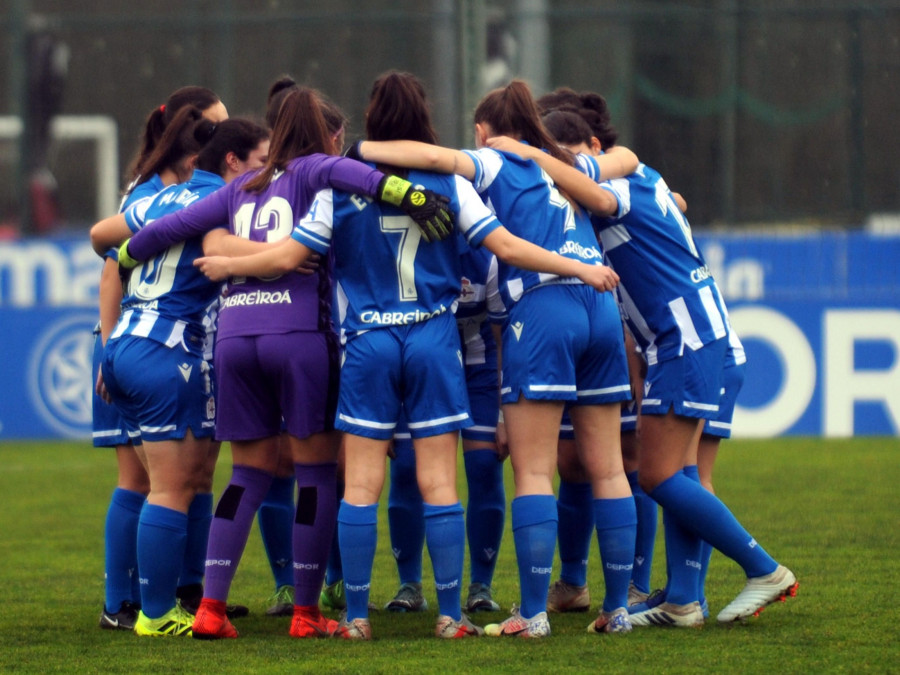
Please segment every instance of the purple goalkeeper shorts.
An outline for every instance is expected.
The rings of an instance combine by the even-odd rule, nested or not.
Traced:
[[[333,429],[338,387],[338,337],[330,333],[299,331],[283,334],[226,337],[217,341],[214,355],[218,390],[216,436],[218,440],[234,441],[251,440],[275,436],[284,431],[302,440],[313,434]]]

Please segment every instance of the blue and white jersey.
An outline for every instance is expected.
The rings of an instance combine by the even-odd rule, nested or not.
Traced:
[[[461,246],[462,283],[456,313],[456,318],[463,349],[464,366],[488,365],[496,371],[497,355],[497,348],[488,317],[488,277],[495,258],[489,250],[483,247],[472,248],[463,240]],[[493,290],[496,294],[496,284]]]
[[[417,225],[398,208],[375,202],[370,198],[337,190],[327,189],[319,192],[308,213],[294,229],[291,237],[322,255],[333,249],[335,259],[336,301],[342,341],[370,329],[413,324],[454,310],[460,291],[461,269],[459,239],[455,236],[439,242],[425,243]],[[448,196],[459,229],[470,245],[477,246],[500,224],[479,198],[468,181],[456,176],[412,171],[408,177],[412,183]]]
[[[473,184],[488,206],[512,233],[545,249],[588,264],[603,264],[601,254],[587,214],[574,208],[562,195],[548,175],[534,162],[515,155],[485,148],[475,151],[465,151],[475,163],[476,171]],[[502,301],[507,311],[525,292],[542,285],[554,283],[583,283],[576,278],[561,278],[556,275],[522,270],[498,260],[498,285]]]
[[[663,178],[653,169],[642,164],[629,176],[600,184],[614,194],[619,204],[615,217],[594,219],[607,263],[619,274],[620,283],[617,289],[623,318],[636,343],[650,365],[681,356],[686,348],[695,350],[728,334],[727,318],[720,295],[706,263],[693,240],[689,223],[676,204]]]
[[[211,282],[193,265],[193,261],[202,255],[202,237],[196,237],[175,245],[133,269],[122,305],[122,313],[110,339],[128,335],[150,338],[171,348],[178,346],[195,355],[202,356],[207,331],[203,321],[211,305],[218,302],[220,284]],[[190,180],[185,183],[164,188],[146,207],[139,203],[125,212],[126,221],[132,231],[136,231],[160,217],[183,208],[213,192],[225,184],[219,175],[196,169]]]
[[[159,175],[155,173],[150,179],[138,185],[131,187],[134,183],[129,186],[128,191],[122,198],[118,212],[121,213],[138,204],[143,204],[144,211],[155,196],[166,187]]]

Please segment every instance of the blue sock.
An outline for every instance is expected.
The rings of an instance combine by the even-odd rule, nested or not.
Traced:
[[[702,603],[705,599],[705,582],[708,571],[709,564],[713,548],[707,541],[701,540],[700,554],[699,558],[700,568],[697,584],[697,599]],[[683,472],[686,476],[699,483],[700,481],[699,470],[697,465],[689,465],[684,467]]]
[[[515,498],[511,503],[512,526],[520,580],[521,604],[520,612],[523,618],[532,618],[538,613],[546,611],[547,598],[552,571],[552,566],[557,535],[558,519],[556,508],[556,498],[552,495],[529,495]]]
[[[569,584],[580,586],[587,584],[587,573],[588,555],[591,549],[591,536],[594,532],[594,517],[593,506],[594,498],[590,483],[572,483],[562,480],[559,483],[559,497],[556,501],[556,511],[559,517],[559,557],[560,565],[559,578]]]
[[[610,611],[627,606],[628,589],[632,574],[637,517],[633,496],[615,499],[593,499],[593,515],[596,527],[606,590],[603,603],[603,611]]]
[[[338,529],[336,526],[326,567],[325,585],[331,585],[343,579],[343,573],[338,534]],[[344,484],[343,480],[338,479],[336,492],[338,503],[342,500],[344,492]]]
[[[492,582],[504,526],[505,514],[505,493],[503,481],[503,463],[499,461],[496,453],[491,450],[473,450],[463,454],[468,487],[468,502],[466,516],[466,527],[470,556],[470,579],[472,583],[480,583],[490,586]]]
[[[184,559],[178,582],[178,586],[202,585],[205,572],[205,567],[210,526],[213,518],[213,493],[197,493],[191,503],[187,514],[188,520]]]
[[[141,598],[142,610],[147,617],[153,619],[159,618],[175,606],[175,592],[184,557],[184,550],[187,537],[188,519],[187,515],[175,510],[153,504],[145,503],[140,516],[137,541],[138,562],[141,578]]]
[[[776,569],[777,564],[740,524],[720,499],[680,472],[678,472],[654,488],[650,496],[678,519],[680,523],[740,565],[749,578],[769,574]]]
[[[395,439],[395,457],[390,464],[390,486],[388,504],[388,519],[392,552],[396,561],[400,583],[422,583],[422,558],[425,541],[424,505],[419,490],[416,475],[415,456],[411,440],[407,439],[399,440]]]
[[[137,535],[139,518],[145,499],[143,494],[117,487],[112,494],[107,513],[105,529],[105,609],[112,613],[118,612],[123,602],[140,603],[137,563]],[[134,594],[136,584],[139,594]]]
[[[295,476],[281,477],[275,476],[258,512],[257,518],[261,536],[273,576],[276,590],[283,586],[293,585],[292,564],[292,526],[295,509],[294,498]]]
[[[338,514],[338,531],[344,576],[344,586],[347,605],[347,621],[358,618],[368,618],[368,604],[372,570],[377,541],[377,503],[365,506],[354,506],[342,500]]]
[[[634,566],[631,580],[637,589],[645,593],[650,593],[652,565],[658,522],[658,504],[642,490],[638,482],[638,471],[627,473],[628,482],[631,487],[635,504],[637,517],[637,528],[636,532]]]
[[[440,506],[424,503],[425,533],[434,573],[436,591],[440,615],[446,615],[459,622],[461,615],[461,586],[465,548],[465,528],[462,505],[458,502],[451,505]]]

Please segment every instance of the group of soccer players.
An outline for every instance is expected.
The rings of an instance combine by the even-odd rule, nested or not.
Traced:
[[[710,479],[717,438],[727,437],[744,359],[717,287],[692,239],[682,200],[616,139],[602,96],[563,89],[536,102],[521,80],[487,94],[475,111],[476,151],[438,147],[424,90],[416,76],[391,71],[374,82],[366,115],[366,137],[343,157],[344,115],[317,92],[280,79],[268,101],[269,139],[242,120],[252,144],[232,138],[215,153],[209,150],[224,126],[224,108],[214,96],[187,102],[179,113],[172,99],[147,121],[174,112],[136,165],[122,213],[93,226],[94,250],[117,262],[126,280],[123,298],[114,262],[107,262],[101,287],[95,444],[118,446],[120,478],[107,518],[107,595],[100,627],[133,628],[136,634],[236,638],[232,619],[247,609],[227,604],[229,588],[257,513],[275,578],[276,595],[269,614],[292,614],[291,636],[371,640],[369,589],[376,543],[377,507],[391,453],[390,527],[401,585],[388,610],[422,611],[421,555],[427,542],[438,601],[437,637],[513,636],[539,638],[551,634],[547,611],[583,611],[590,606],[584,567],[593,530],[600,548],[606,594],[589,632],[625,633],[635,625],[701,626],[707,614],[702,584],[712,546],[737,561],[749,576],[746,587],[717,617],[724,623],[745,618],[797,590],[795,575],[768,555],[712,493]],[[521,596],[508,619],[482,628],[463,613],[500,610],[490,588],[505,518],[502,462],[510,455],[516,491],[511,510]],[[649,568],[658,504],[663,506],[668,578],[665,590],[649,596]],[[218,451],[212,435],[232,445],[233,474],[213,513],[210,474]],[[469,493],[466,510],[456,494],[456,465],[461,434]],[[471,584],[465,602],[461,595],[466,536],[470,551]],[[563,564],[559,581],[550,584],[557,539]],[[344,610],[338,623],[320,612],[323,605]],[[113,410],[124,419],[101,422]]]

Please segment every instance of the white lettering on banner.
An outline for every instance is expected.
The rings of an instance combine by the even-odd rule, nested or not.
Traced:
[[[33,241],[0,245],[0,306],[9,306],[22,308],[41,305],[58,306],[96,306],[102,262],[88,243],[67,247],[47,241]]]
[[[765,405],[752,409],[737,405],[734,412],[733,430],[735,436],[750,437],[767,437],[776,436],[788,430],[807,409],[816,386],[816,363],[813,351],[805,335],[790,319],[773,309],[759,306],[748,306],[735,309],[730,312],[731,325],[742,339],[756,339],[766,342],[777,354],[782,367],[782,383],[776,395]]]
[[[709,271],[714,277],[722,293],[726,300],[759,300],[765,296],[765,273],[763,265],[758,259],[739,259],[730,261],[725,266],[725,248],[719,244],[712,243],[703,247],[703,255],[706,260]]]
[[[854,436],[854,403],[861,401],[881,402],[891,419],[895,435],[900,429],[900,312],[893,310],[874,310],[827,310],[824,317],[825,343],[824,375],[824,435],[829,436]],[[891,367],[883,370],[854,370],[854,346],[859,341],[876,341],[891,344],[894,356]]]

